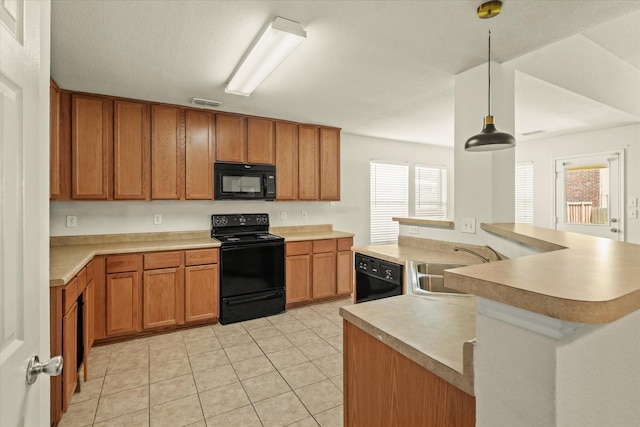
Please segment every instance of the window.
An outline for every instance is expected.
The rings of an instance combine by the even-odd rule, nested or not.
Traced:
[[[399,232],[399,223],[391,220],[393,216],[408,217],[408,200],[409,168],[407,164],[387,163],[372,161],[370,165],[370,180],[371,196],[370,223],[371,227],[370,240],[371,244],[396,243]]]
[[[515,222],[518,223],[533,224],[533,162],[521,162],[516,164],[515,171]]]
[[[415,165],[415,216],[418,217],[440,219],[445,219],[447,215],[447,171],[446,167],[442,166]]]

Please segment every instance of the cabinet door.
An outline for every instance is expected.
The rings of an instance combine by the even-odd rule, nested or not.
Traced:
[[[320,200],[340,200],[340,130],[331,128],[320,128]]]
[[[212,113],[188,110],[185,114],[186,137],[185,154],[185,181],[186,185],[185,194],[185,199],[213,199],[213,153],[212,149],[213,133],[213,117]]]
[[[319,200],[319,142],[318,138],[319,132],[318,128],[313,126],[299,125],[299,131],[298,154],[298,200]]]
[[[110,184],[110,150],[112,141],[111,130],[111,118],[110,103],[107,98],[78,95],[72,95],[72,199],[90,199],[105,200],[109,198]]]
[[[246,140],[245,121],[244,117],[231,115],[217,114],[216,117],[216,161],[235,162],[242,163],[246,161]]]
[[[219,315],[219,268],[217,264],[205,265],[185,267],[185,320],[187,323],[207,320],[217,319]]]
[[[295,255],[286,257],[286,301],[287,305],[296,303],[307,302],[311,300],[311,255]]]
[[[70,96],[67,92],[61,92],[55,83],[51,80],[50,93],[50,198],[53,200],[70,200],[71,194],[71,161]]]
[[[151,199],[179,199],[184,198],[184,162],[183,158],[184,148],[184,130],[182,126],[182,110],[176,107],[153,105],[151,111]]]
[[[63,412],[66,412],[67,409],[77,385],[77,337],[78,311],[76,302],[62,318],[62,326],[63,342],[62,353],[64,364],[62,375],[63,392],[62,396]]]
[[[93,277],[94,289],[94,299],[93,310],[94,314],[93,319],[94,324],[93,333],[93,338],[96,340],[104,339],[106,335],[106,286],[105,263],[105,257],[101,255],[96,255],[88,266],[89,276]]]
[[[296,200],[298,197],[298,126],[293,123],[276,122],[275,127],[275,149],[276,175],[276,196],[277,200]]]
[[[184,273],[184,269],[180,267],[145,271],[143,278],[143,329],[148,329],[152,328],[182,324],[184,320],[184,302],[183,298],[184,292],[183,283]]]
[[[350,251],[338,251],[336,254],[336,286],[338,295],[347,295],[352,293],[353,265],[353,261],[352,252]]]
[[[271,120],[251,117],[247,119],[247,163],[275,164],[274,126],[274,122]]]
[[[144,200],[149,198],[150,165],[149,116],[149,106],[145,103],[122,101],[117,100],[113,102],[114,116],[113,145],[114,155],[113,185],[114,199],[121,199]]]
[[[85,362],[95,341],[95,288],[95,281],[91,280],[86,286],[84,294],[84,305],[83,309],[84,325],[83,324],[84,329],[83,333],[84,337],[84,344]]]
[[[117,273],[107,274],[106,285],[106,336],[111,336],[136,333],[139,329],[140,295],[139,272],[126,272],[124,273]]]
[[[312,270],[313,274],[312,289],[312,296],[313,300],[321,298],[336,296],[336,253],[333,252],[313,254],[313,263]]]

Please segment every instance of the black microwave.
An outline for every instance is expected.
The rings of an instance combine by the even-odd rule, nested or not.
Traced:
[[[262,200],[273,201],[276,196],[276,175],[275,166],[264,164],[246,164],[238,163],[216,162],[214,165],[214,200]]]

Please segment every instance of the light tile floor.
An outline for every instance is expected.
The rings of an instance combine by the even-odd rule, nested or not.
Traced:
[[[290,310],[283,314],[229,325],[218,324],[93,348],[89,360],[89,381],[81,383],[81,392],[74,394],[69,410],[63,416],[59,426],[171,426],[265,427],[278,426],[343,426],[342,365],[342,319],[337,312],[340,306],[351,304],[350,298]]]

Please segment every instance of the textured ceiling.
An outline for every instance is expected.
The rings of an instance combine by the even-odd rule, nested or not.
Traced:
[[[52,76],[62,88],[186,105],[195,97],[223,101],[222,110],[342,127],[344,132],[396,140],[453,145],[453,103],[454,75],[486,62],[486,34],[490,24],[492,32],[492,60],[502,63],[579,33],[640,71],[640,0],[626,1],[605,0],[505,1],[502,14],[491,20],[479,20],[474,13],[481,1],[462,0],[432,1],[112,1],[61,0],[52,2]],[[240,97],[224,93],[225,82],[258,34],[276,15],[302,23],[308,37],[250,97]],[[535,117],[537,95],[527,84],[544,88],[547,97],[560,96],[566,110],[561,115],[571,117],[574,100],[559,88],[526,78],[519,78],[518,90],[528,93],[527,108]],[[517,132],[530,130],[529,115],[518,113]],[[599,107],[580,98],[576,112]],[[517,94],[516,108],[523,105]]]

